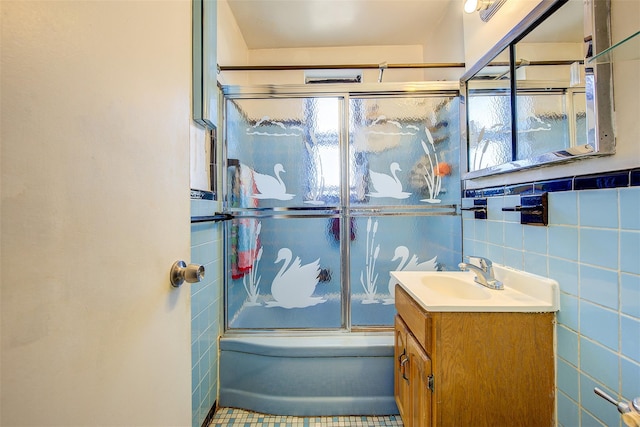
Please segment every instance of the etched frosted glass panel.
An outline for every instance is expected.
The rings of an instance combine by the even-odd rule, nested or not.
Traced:
[[[512,143],[510,90],[497,90],[490,93],[484,93],[480,91],[470,91],[468,98],[468,134],[469,142],[468,163],[469,171],[480,170],[512,161]]]
[[[352,206],[400,206],[445,203],[458,197],[459,187],[459,129],[456,125],[459,119],[459,107],[457,98],[447,97],[417,97],[353,98],[349,99],[349,169],[350,201]]]
[[[228,164],[228,181],[230,185],[231,207],[246,208],[299,207],[339,205],[340,158],[339,145],[340,106],[343,101],[339,98],[278,98],[274,99],[239,99],[227,100],[226,111],[228,125],[226,136]]]
[[[458,270],[457,266],[461,259],[461,221],[459,216],[372,216],[356,218],[354,225],[350,250],[351,311],[352,326],[392,326],[395,312],[394,303],[394,291],[395,283],[390,275],[390,271],[405,270],[427,271],[440,270]]]
[[[575,125],[575,138],[573,145],[582,146],[588,144],[587,131],[587,112],[586,97],[584,91],[579,92],[573,92],[569,95],[572,97],[573,113],[573,118]]]
[[[237,218],[230,224],[229,257],[227,292],[227,325],[231,328],[269,329],[284,328],[340,328],[342,323],[341,316],[341,272],[339,236],[339,229],[336,225],[337,218]]]
[[[225,208],[236,216],[226,224],[228,233],[225,299],[226,327],[230,329],[344,329],[376,326],[391,327],[395,310],[389,287],[389,271],[402,267],[401,262],[420,268],[455,268],[461,257],[460,217],[443,214],[444,210],[418,210],[420,206],[459,204],[460,193],[459,142],[459,99],[439,95],[375,96],[351,97],[347,110],[341,96],[309,98],[227,99],[226,106],[225,154],[228,160]],[[271,167],[271,184],[280,190],[266,191],[262,184]],[[341,137],[348,133],[349,148],[342,145]],[[394,180],[390,187],[385,185],[382,175]],[[349,118],[349,129],[338,128]],[[341,266],[351,266],[347,278]],[[349,193],[349,204],[340,198]]]
[[[523,94],[519,92],[517,99],[517,127],[518,135],[517,144],[518,148],[517,159],[526,159],[550,152],[567,149],[570,145],[569,130],[566,109],[566,96],[562,93],[553,92],[534,94]]]

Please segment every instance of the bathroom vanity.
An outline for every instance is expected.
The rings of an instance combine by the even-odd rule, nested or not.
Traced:
[[[504,291],[485,289],[474,283],[472,273],[451,273],[459,283],[451,282],[429,287],[429,276],[435,276],[438,281],[437,273],[418,273],[393,272],[393,276],[398,280],[395,290],[395,302],[398,313],[395,322],[395,397],[404,425],[410,427],[445,426],[554,426],[554,313],[557,309],[557,282],[547,294],[556,300],[547,304],[542,294],[534,296],[506,287]],[[490,302],[494,297],[499,299],[495,305]],[[464,290],[463,282],[471,287]]]

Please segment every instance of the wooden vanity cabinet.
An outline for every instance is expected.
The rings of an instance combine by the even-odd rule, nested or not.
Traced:
[[[408,420],[410,416],[410,399],[409,380],[410,366],[408,365],[409,357],[407,350],[407,339],[410,334],[406,325],[399,316],[396,316],[394,330],[395,334],[394,353],[395,366],[394,375],[394,393],[399,412],[403,420]],[[404,422],[406,427],[408,422]]]
[[[410,332],[407,326],[400,317],[396,315],[395,324],[395,348],[396,370],[394,379],[396,402],[405,427],[414,426],[431,426],[431,392],[429,388],[429,383],[431,375],[431,361],[422,346]]]
[[[413,426],[431,426],[431,415],[432,393],[431,388],[432,378],[432,372],[431,361],[425,351],[413,335],[409,334],[407,340],[407,352],[409,357],[410,365],[409,385],[411,404],[411,421],[409,424]]]
[[[472,312],[427,312],[400,287],[396,286],[395,298],[398,314],[395,321],[395,396],[404,425],[409,427],[449,426],[454,427],[475,426],[526,426],[537,427],[554,425],[554,358],[553,347],[554,313]]]

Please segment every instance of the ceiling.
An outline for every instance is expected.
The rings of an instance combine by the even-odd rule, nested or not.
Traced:
[[[461,0],[227,0],[249,49],[360,46],[393,45],[423,45],[431,33],[443,19],[449,8],[454,7],[460,17],[463,9]],[[462,17],[457,23],[462,31]]]

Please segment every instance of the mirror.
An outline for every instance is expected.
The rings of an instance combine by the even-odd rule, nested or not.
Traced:
[[[583,39],[583,2],[569,1],[515,44],[516,72],[516,99],[517,145],[516,160],[523,160],[537,157],[549,152],[576,149],[583,146],[587,153],[586,110],[584,59],[582,51]]]
[[[463,124],[467,141],[467,179],[597,155],[614,154],[614,144],[611,114],[611,70],[609,64],[590,65],[588,58],[609,46],[609,3],[598,0],[598,9],[594,8],[591,1],[560,0],[542,3],[461,79],[465,119]]]
[[[510,56],[508,47],[495,57],[490,63],[485,66],[467,82],[467,99],[468,166],[470,171],[481,170],[506,163],[512,161],[512,140],[511,77],[509,60]]]

